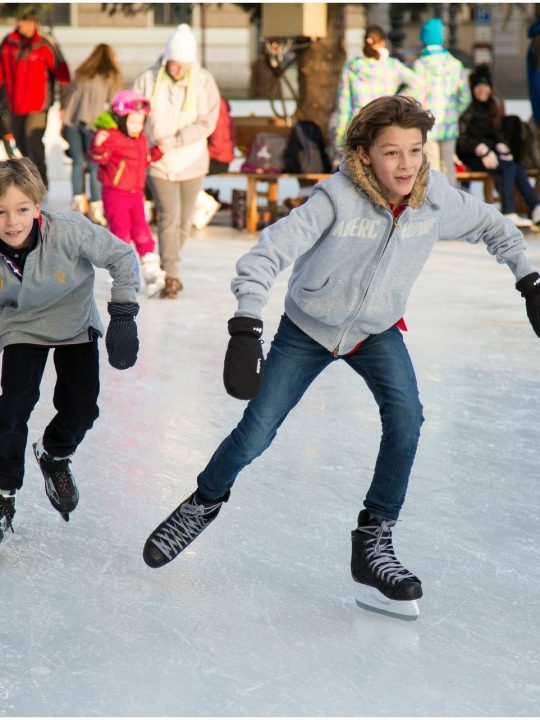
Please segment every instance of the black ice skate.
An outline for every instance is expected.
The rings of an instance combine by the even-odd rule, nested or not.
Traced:
[[[52,505],[61,515],[67,523],[69,520],[69,515],[77,506],[79,499],[79,495],[75,480],[69,468],[70,461],[68,458],[59,460],[55,459],[46,452],[38,450],[38,443],[34,443],[33,446],[35,456],[39,464],[44,477],[46,493]]]
[[[352,532],[352,550],[351,571],[355,583],[356,601],[359,606],[369,610],[408,620],[416,620],[419,614],[417,599],[422,597],[421,581],[399,563],[395,555],[392,543],[392,528],[396,521],[384,520],[380,521],[371,517],[367,510],[362,510],[359,515],[357,529]]]
[[[230,494],[229,490],[223,497],[213,500],[204,500],[196,490],[174,510],[172,514],[155,529],[148,538],[144,546],[143,557],[147,565],[153,568],[161,567],[171,561],[187,547],[217,516],[223,503],[228,501]]]
[[[15,513],[15,494],[9,495],[4,495],[0,493],[0,542],[2,541],[7,530],[10,529],[14,533],[12,523]]]

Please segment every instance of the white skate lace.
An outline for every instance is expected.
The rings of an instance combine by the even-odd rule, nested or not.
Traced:
[[[414,574],[403,567],[396,557],[393,549],[391,532],[394,522],[382,520],[381,525],[371,525],[360,527],[359,530],[371,536],[371,539],[366,542],[366,557],[371,569],[379,579],[394,586],[403,580],[415,578]]]
[[[197,504],[194,497],[188,502],[183,504],[176,510],[155,535],[151,538],[151,542],[170,560],[177,555],[202,532],[206,525],[205,516],[209,515],[221,507],[222,501],[209,505]]]

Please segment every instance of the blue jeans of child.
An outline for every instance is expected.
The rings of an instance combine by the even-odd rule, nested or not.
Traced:
[[[101,184],[97,177],[98,169],[99,166],[95,163],[89,161],[87,155],[92,139],[93,134],[92,130],[85,125],[78,125],[76,126],[64,126],[63,131],[63,135],[69,146],[69,153],[73,161],[71,178],[72,184],[72,195],[78,195],[82,194],[86,191],[85,174],[86,167],[88,169],[90,180],[90,201],[93,202],[101,200]]]
[[[198,488],[205,497],[212,499],[222,496],[233,484],[239,472],[269,447],[279,427],[313,381],[328,365],[339,360],[344,361],[363,378],[378,404],[382,425],[382,437],[373,478],[363,505],[378,518],[396,520],[404,501],[409,477],[416,451],[423,417],[414,370],[400,331],[397,326],[377,335],[369,336],[359,349],[351,354],[337,358],[302,331],[284,315],[267,357],[262,386],[258,395],[249,402],[239,424],[217,449],[206,468],[198,475]]]

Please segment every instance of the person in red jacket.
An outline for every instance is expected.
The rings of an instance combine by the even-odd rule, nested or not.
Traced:
[[[150,111],[149,100],[134,90],[120,90],[111,101],[111,111],[100,113],[95,124],[98,129],[89,148],[89,159],[99,165],[98,178],[102,184],[102,200],[110,231],[128,244],[133,241],[141,260],[142,273],[149,296],[156,294],[164,287],[165,273],[161,270],[159,255],[155,253],[155,241],[145,216],[144,207],[144,190],[146,179],[146,169],[151,162],[157,160],[163,154],[156,146],[149,151],[146,135],[143,130],[145,119]]]
[[[47,122],[47,112],[54,99],[53,94],[54,80],[61,84],[67,89],[71,79],[68,67],[57,45],[40,33],[36,15],[32,12],[27,12],[18,19],[15,29],[4,38],[0,45],[0,86],[5,86],[11,118],[11,128],[17,147],[23,155],[29,157],[37,166],[44,183],[48,187],[47,172],[43,139]],[[63,100],[61,93],[61,105]]]
[[[208,148],[210,160],[209,175],[218,173],[227,172],[230,164],[234,157],[234,149],[236,142],[236,132],[234,122],[230,114],[230,104],[223,96],[220,100],[220,106],[218,119],[216,127],[213,133],[208,137]]]

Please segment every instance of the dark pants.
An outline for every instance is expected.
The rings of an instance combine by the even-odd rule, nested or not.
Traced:
[[[24,473],[24,462],[28,431],[28,420],[40,396],[40,386],[50,347],[25,344],[13,344],[4,348],[2,361],[0,407],[0,490],[16,490],[22,487]],[[99,415],[97,400],[99,392],[99,360],[97,339],[91,342],[52,348],[57,377],[53,399],[57,413],[46,428],[43,437],[44,448],[51,455],[65,458],[74,452]]]
[[[499,159],[499,165],[495,170],[489,171],[496,176],[498,189],[500,194],[501,210],[502,214],[508,214],[516,212],[516,206],[514,190],[516,187],[521,194],[530,211],[532,211],[536,205],[540,204],[540,200],[536,195],[529,181],[526,170],[522,164],[514,161],[504,161]],[[481,159],[475,156],[468,156],[464,161],[469,168],[474,171],[486,171]]]
[[[45,147],[43,141],[43,137],[46,129],[47,121],[47,111],[30,113],[25,115],[11,115],[11,128],[19,151],[26,157],[30,158],[37,167],[44,183],[48,188],[47,171],[45,157]]]

